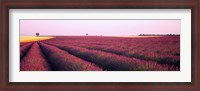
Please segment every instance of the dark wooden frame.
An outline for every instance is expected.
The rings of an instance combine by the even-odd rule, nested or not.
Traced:
[[[87,0],[82,1],[80,0],[39,0],[29,1],[31,0],[26,1],[22,0],[5,0],[1,2],[1,39],[1,56],[0,60],[1,74],[0,82],[1,86],[1,90],[5,91],[10,90],[8,91],[25,90],[62,90],[119,90],[154,91],[159,91],[163,90],[170,91],[200,91],[200,81],[199,77],[200,77],[199,47],[199,21],[200,10],[199,7],[199,0],[95,0],[97,1]],[[9,64],[9,26],[9,9],[192,9],[192,65],[192,82],[190,83],[185,82],[181,83],[174,82],[166,83],[154,82],[146,83],[142,82],[132,83],[120,83],[116,82],[102,83],[74,83],[76,82],[70,83],[61,83],[57,82],[45,83],[17,83],[9,82]]]

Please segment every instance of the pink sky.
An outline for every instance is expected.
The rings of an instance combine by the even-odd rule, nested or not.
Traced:
[[[149,34],[180,34],[181,26],[181,20],[20,20],[20,35],[35,35],[36,32],[39,32],[41,36],[42,35],[84,35],[87,33],[90,35],[96,35],[113,36],[130,35]]]

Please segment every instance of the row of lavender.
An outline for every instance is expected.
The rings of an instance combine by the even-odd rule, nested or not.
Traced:
[[[27,44],[23,46],[22,47],[20,53],[21,54],[25,54],[24,57],[21,58],[20,63],[20,70],[23,71],[101,71],[102,69],[92,63],[85,61],[72,55],[71,55],[65,51],[62,50],[56,47],[52,46],[42,43],[34,42],[36,43]],[[26,51],[28,52],[25,52]]]

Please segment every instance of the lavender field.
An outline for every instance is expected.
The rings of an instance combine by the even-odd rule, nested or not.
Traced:
[[[32,42],[22,43],[20,45],[20,70],[23,71],[180,71],[180,35],[174,36],[165,36],[143,37],[120,37],[86,36],[54,36],[55,38],[44,40]]]

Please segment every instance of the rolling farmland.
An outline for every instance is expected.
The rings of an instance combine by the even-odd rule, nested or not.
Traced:
[[[23,71],[180,71],[180,36],[166,36],[146,37],[148,36],[142,37],[114,37],[92,36],[56,36],[50,39],[37,41],[23,42],[20,43],[20,70]]]

